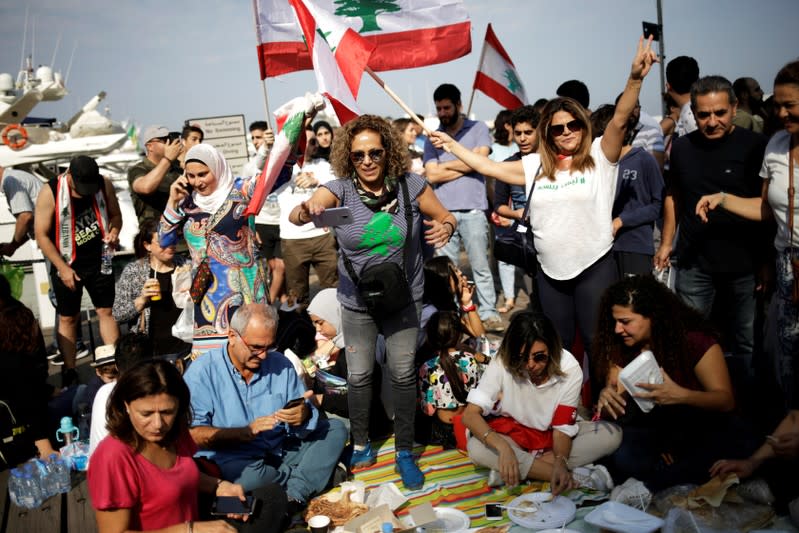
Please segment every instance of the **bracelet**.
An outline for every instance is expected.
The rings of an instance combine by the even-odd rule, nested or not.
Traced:
[[[164,156],[164,159],[168,161],[171,164],[169,165],[173,164],[175,160],[170,159],[166,156]]]
[[[558,459],[563,460],[564,465],[567,469],[568,470],[569,468],[568,461],[566,457],[561,455],[555,455],[556,463]]]
[[[443,225],[447,225],[450,227],[451,231],[449,232],[448,241],[450,240],[453,235],[455,231],[455,227],[453,223],[448,220],[446,220],[441,224]]]
[[[496,431],[491,428],[490,428],[482,435],[482,439],[483,443],[486,443],[487,441],[487,437],[492,433]]]
[[[475,304],[473,303],[472,303],[468,306],[461,305],[461,310],[466,313],[474,312],[477,309]]]
[[[188,521],[186,522],[187,528],[187,533],[193,533],[193,521]]]

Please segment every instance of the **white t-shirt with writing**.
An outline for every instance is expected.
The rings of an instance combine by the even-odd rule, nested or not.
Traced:
[[[530,202],[530,221],[541,268],[546,275],[555,280],[569,280],[576,277],[608,252],[613,245],[612,226],[612,208],[616,190],[617,165],[608,161],[601,148],[601,136],[593,141],[590,153],[594,161],[594,169],[586,172],[558,171],[554,180],[542,178],[537,181]],[[535,152],[522,157],[526,180],[526,192],[528,196],[540,163],[540,156]]]

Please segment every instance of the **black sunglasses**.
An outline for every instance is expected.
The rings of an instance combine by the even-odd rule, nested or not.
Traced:
[[[358,165],[363,163],[367,154],[370,159],[373,163],[379,164],[383,159],[385,155],[385,149],[373,149],[368,151],[368,153],[361,151],[350,152],[349,156],[352,163]]]
[[[535,352],[526,356],[528,363],[531,358],[534,363],[543,363],[549,361],[549,354],[545,352]],[[524,359],[524,356],[521,357]]]
[[[565,132],[565,127],[571,132],[580,131],[584,127],[582,122],[576,119],[575,119],[565,124],[550,125],[549,130],[551,134],[555,137],[562,136]]]

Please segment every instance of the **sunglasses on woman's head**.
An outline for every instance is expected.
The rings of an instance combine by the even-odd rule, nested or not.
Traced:
[[[569,123],[554,125],[550,125],[549,130],[553,137],[558,137],[564,135],[566,127],[571,132],[579,131],[583,129],[583,123],[575,118],[574,120],[567,122]]]
[[[357,165],[363,163],[367,155],[373,163],[379,164],[383,159],[385,155],[385,149],[372,149],[367,152],[361,151],[350,152],[350,159],[352,163]]]

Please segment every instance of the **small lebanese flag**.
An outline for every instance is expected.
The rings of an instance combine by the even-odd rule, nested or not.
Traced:
[[[332,14],[320,8],[310,0],[289,0],[296,13],[297,20],[303,32],[308,48],[311,52],[312,61],[319,91],[328,98],[340,122],[344,124],[358,116],[360,112],[356,103],[356,99],[361,79],[374,45],[368,43],[356,32],[343,24]]]
[[[306,114],[315,108],[325,107],[320,95],[307,95],[293,99],[279,108],[274,112],[278,131],[275,141],[267,160],[261,173],[250,201],[243,216],[257,215],[261,210],[267,196],[273,189],[282,169],[295,147],[304,135],[304,122]]]
[[[470,21],[462,0],[315,0],[316,6],[339,18],[343,24],[353,29],[376,47],[367,65],[376,72],[420,67],[451,61],[471,52]],[[311,58],[288,0],[253,0],[258,38],[258,54],[261,79],[312,68]],[[333,47],[330,37],[326,37]]]
[[[484,49],[473,87],[483,92],[507,109],[514,109],[527,104],[527,97],[515,67],[510,57],[500,43],[495,34],[490,23],[487,28]]]

